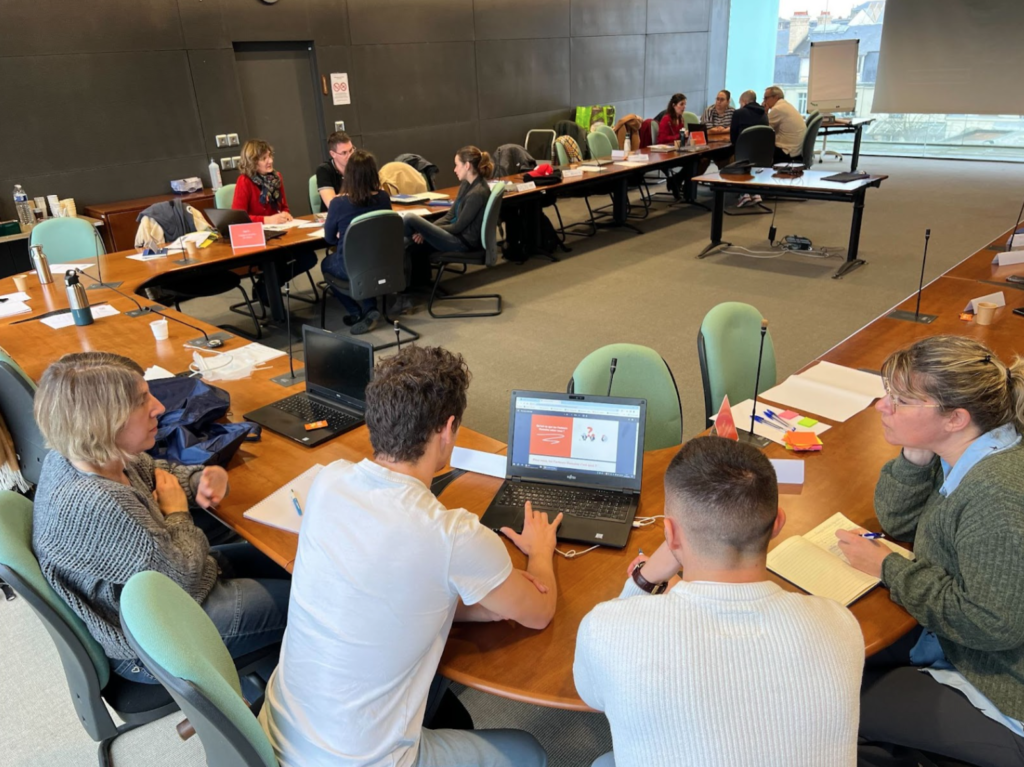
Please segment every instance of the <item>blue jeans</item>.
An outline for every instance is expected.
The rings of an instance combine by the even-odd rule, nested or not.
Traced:
[[[222,574],[201,606],[215,625],[232,657],[237,658],[277,643],[282,639],[286,623],[291,582],[286,572],[247,542],[211,547],[211,553],[221,566]],[[158,680],[148,671],[138,659],[111,660],[112,672],[126,679],[143,684],[159,684]],[[277,658],[268,658],[264,667],[257,669],[256,673],[266,681],[277,662]]]
[[[413,234],[421,234],[427,244],[436,252],[467,252],[471,249],[456,236],[427,220],[417,215],[409,215],[404,217],[404,232],[406,240],[406,246],[408,247],[412,239]]]
[[[350,315],[360,318],[370,311],[376,308],[376,299],[367,299],[357,302],[349,296],[343,294],[328,283],[332,292]],[[325,258],[321,265],[322,272],[340,280],[348,281],[349,277],[345,268],[344,253],[338,249]]]

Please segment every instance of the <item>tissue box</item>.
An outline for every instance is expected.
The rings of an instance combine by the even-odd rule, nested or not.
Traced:
[[[173,192],[178,193],[190,193],[200,191],[203,187],[201,179],[198,177],[183,178],[185,179],[172,180],[170,183]]]

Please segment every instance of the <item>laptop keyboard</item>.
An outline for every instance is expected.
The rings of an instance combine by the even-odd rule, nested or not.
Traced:
[[[310,398],[306,393],[299,393],[278,402],[274,406],[279,409],[295,416],[305,423],[327,420],[330,430],[340,430],[362,421],[360,417],[334,408]]]
[[[631,497],[624,494],[585,489],[534,484],[512,483],[506,483],[497,500],[500,505],[520,507],[527,501],[531,502],[533,510],[547,512],[550,518],[560,512],[580,518],[624,521],[627,517],[631,504]]]

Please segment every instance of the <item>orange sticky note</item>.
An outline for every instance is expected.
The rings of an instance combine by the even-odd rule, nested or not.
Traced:
[[[795,432],[787,432],[783,439],[787,446],[794,450],[821,450],[822,443],[815,433],[808,431],[797,431]]]

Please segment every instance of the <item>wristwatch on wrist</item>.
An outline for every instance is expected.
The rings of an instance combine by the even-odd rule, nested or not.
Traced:
[[[662,593],[666,590],[668,585],[667,581],[656,583],[652,583],[645,579],[641,573],[641,569],[647,563],[643,561],[638,563],[632,572],[632,578],[634,582],[639,588],[648,593],[653,595],[657,595]]]

